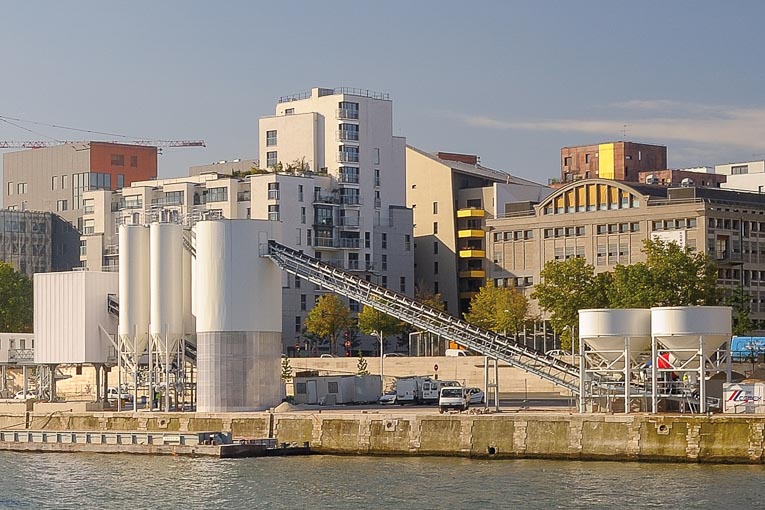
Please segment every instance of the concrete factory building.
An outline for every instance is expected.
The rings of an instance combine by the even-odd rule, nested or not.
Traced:
[[[314,89],[309,93],[280,98],[275,116],[260,119],[261,168],[250,168],[249,175],[204,173],[182,178],[135,182],[119,191],[97,190],[85,194],[81,261],[90,270],[117,269],[119,254],[117,232],[119,225],[140,225],[159,220],[183,222],[188,226],[203,218],[256,219],[278,222],[282,243],[340,268],[355,272],[367,280],[406,294],[412,294],[414,289],[412,213],[405,205],[404,139],[392,136],[392,104],[387,95],[353,89]],[[309,283],[286,273],[282,278],[282,340],[285,347],[305,344],[302,334],[306,315],[322,292]],[[361,348],[371,351],[375,343],[370,341]],[[358,311],[360,306],[351,300],[351,310]]]
[[[0,209],[0,261],[8,263],[28,276],[41,272],[64,271],[79,265],[79,234],[70,223],[53,213]]]

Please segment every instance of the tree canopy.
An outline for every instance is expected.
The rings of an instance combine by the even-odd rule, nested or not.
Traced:
[[[547,262],[541,274],[542,280],[536,287],[531,297],[538,300],[540,308],[550,312],[553,329],[562,336],[562,346],[568,349],[578,325],[578,310],[592,308],[647,308],[659,306],[689,306],[700,305],[711,306],[724,303],[726,294],[717,285],[717,265],[704,253],[696,253],[687,248],[681,248],[677,243],[658,240],[646,240],[642,250],[646,255],[646,261],[627,265],[617,265],[612,273],[595,273],[594,267],[581,258]],[[732,294],[729,300],[737,302],[741,310],[745,309],[746,298]],[[739,320],[743,328],[747,328],[747,322]]]
[[[528,299],[517,290],[505,287],[496,287],[492,281],[488,281],[486,285],[480,288],[478,293],[471,299],[469,311],[464,314],[465,320],[472,324],[492,331],[515,334],[521,331],[529,316],[529,306]]]
[[[13,265],[0,261],[0,331],[4,332],[25,333],[33,332],[33,289],[32,280],[24,274],[14,269]]]
[[[353,322],[349,309],[340,299],[336,294],[328,294],[321,297],[308,314],[305,321],[305,328],[308,333],[324,338],[328,339],[331,353],[336,353],[336,342],[339,335],[342,331],[352,326]]]
[[[402,330],[404,325],[397,319],[383,312],[369,306],[365,305],[362,310],[358,315],[358,326],[362,333],[376,336],[382,340],[388,336],[396,334]]]

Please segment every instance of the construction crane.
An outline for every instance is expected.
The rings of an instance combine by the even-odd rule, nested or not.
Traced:
[[[92,142],[132,145],[148,146],[160,148],[193,147],[206,147],[206,142],[203,140],[146,140],[100,141],[92,140]],[[27,149],[31,149],[49,147],[69,144],[82,145],[91,143],[91,141],[4,141],[0,140],[0,149],[18,148]]]

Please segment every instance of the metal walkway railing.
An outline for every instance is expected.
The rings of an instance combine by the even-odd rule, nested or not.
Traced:
[[[560,386],[575,394],[579,393],[579,369],[575,366],[522,345],[502,335],[472,325],[446,313],[430,307],[404,295],[377,285],[273,241],[269,241],[267,252],[260,255],[270,258],[282,269],[320,286],[379,310],[421,329],[438,335],[481,354],[502,360],[513,366]]]

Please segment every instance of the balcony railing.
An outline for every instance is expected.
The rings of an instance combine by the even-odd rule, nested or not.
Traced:
[[[279,190],[268,190],[268,199],[271,200],[278,200],[279,198]]]
[[[342,151],[337,154],[337,161],[343,163],[359,163],[359,153]]]
[[[339,195],[340,204],[347,205],[361,205],[360,196],[356,195]]]
[[[84,207],[84,214],[90,214],[94,213],[95,208],[91,205],[88,205]]]
[[[12,348],[8,350],[8,358],[9,362],[25,362],[34,363],[34,349],[20,349]]]
[[[337,109],[337,118],[343,120],[359,120],[359,110],[343,109]]]
[[[339,217],[337,223],[338,226],[347,227],[360,227],[362,222],[360,217]]]
[[[336,137],[337,141],[350,141],[359,142],[359,131],[341,130],[336,131]]]
[[[314,247],[346,249],[359,249],[361,240],[359,239],[335,238],[326,238],[318,237],[314,239]]]
[[[345,183],[358,184],[359,182],[359,178],[358,174],[353,174],[341,173],[340,175],[340,179],[339,179],[341,183]]]
[[[110,245],[107,245],[104,249],[104,255],[107,256],[115,256],[119,254],[118,244],[114,244]]]
[[[243,202],[250,201],[251,199],[251,193],[248,189],[248,191],[241,191],[237,193],[237,201],[239,202]]]

